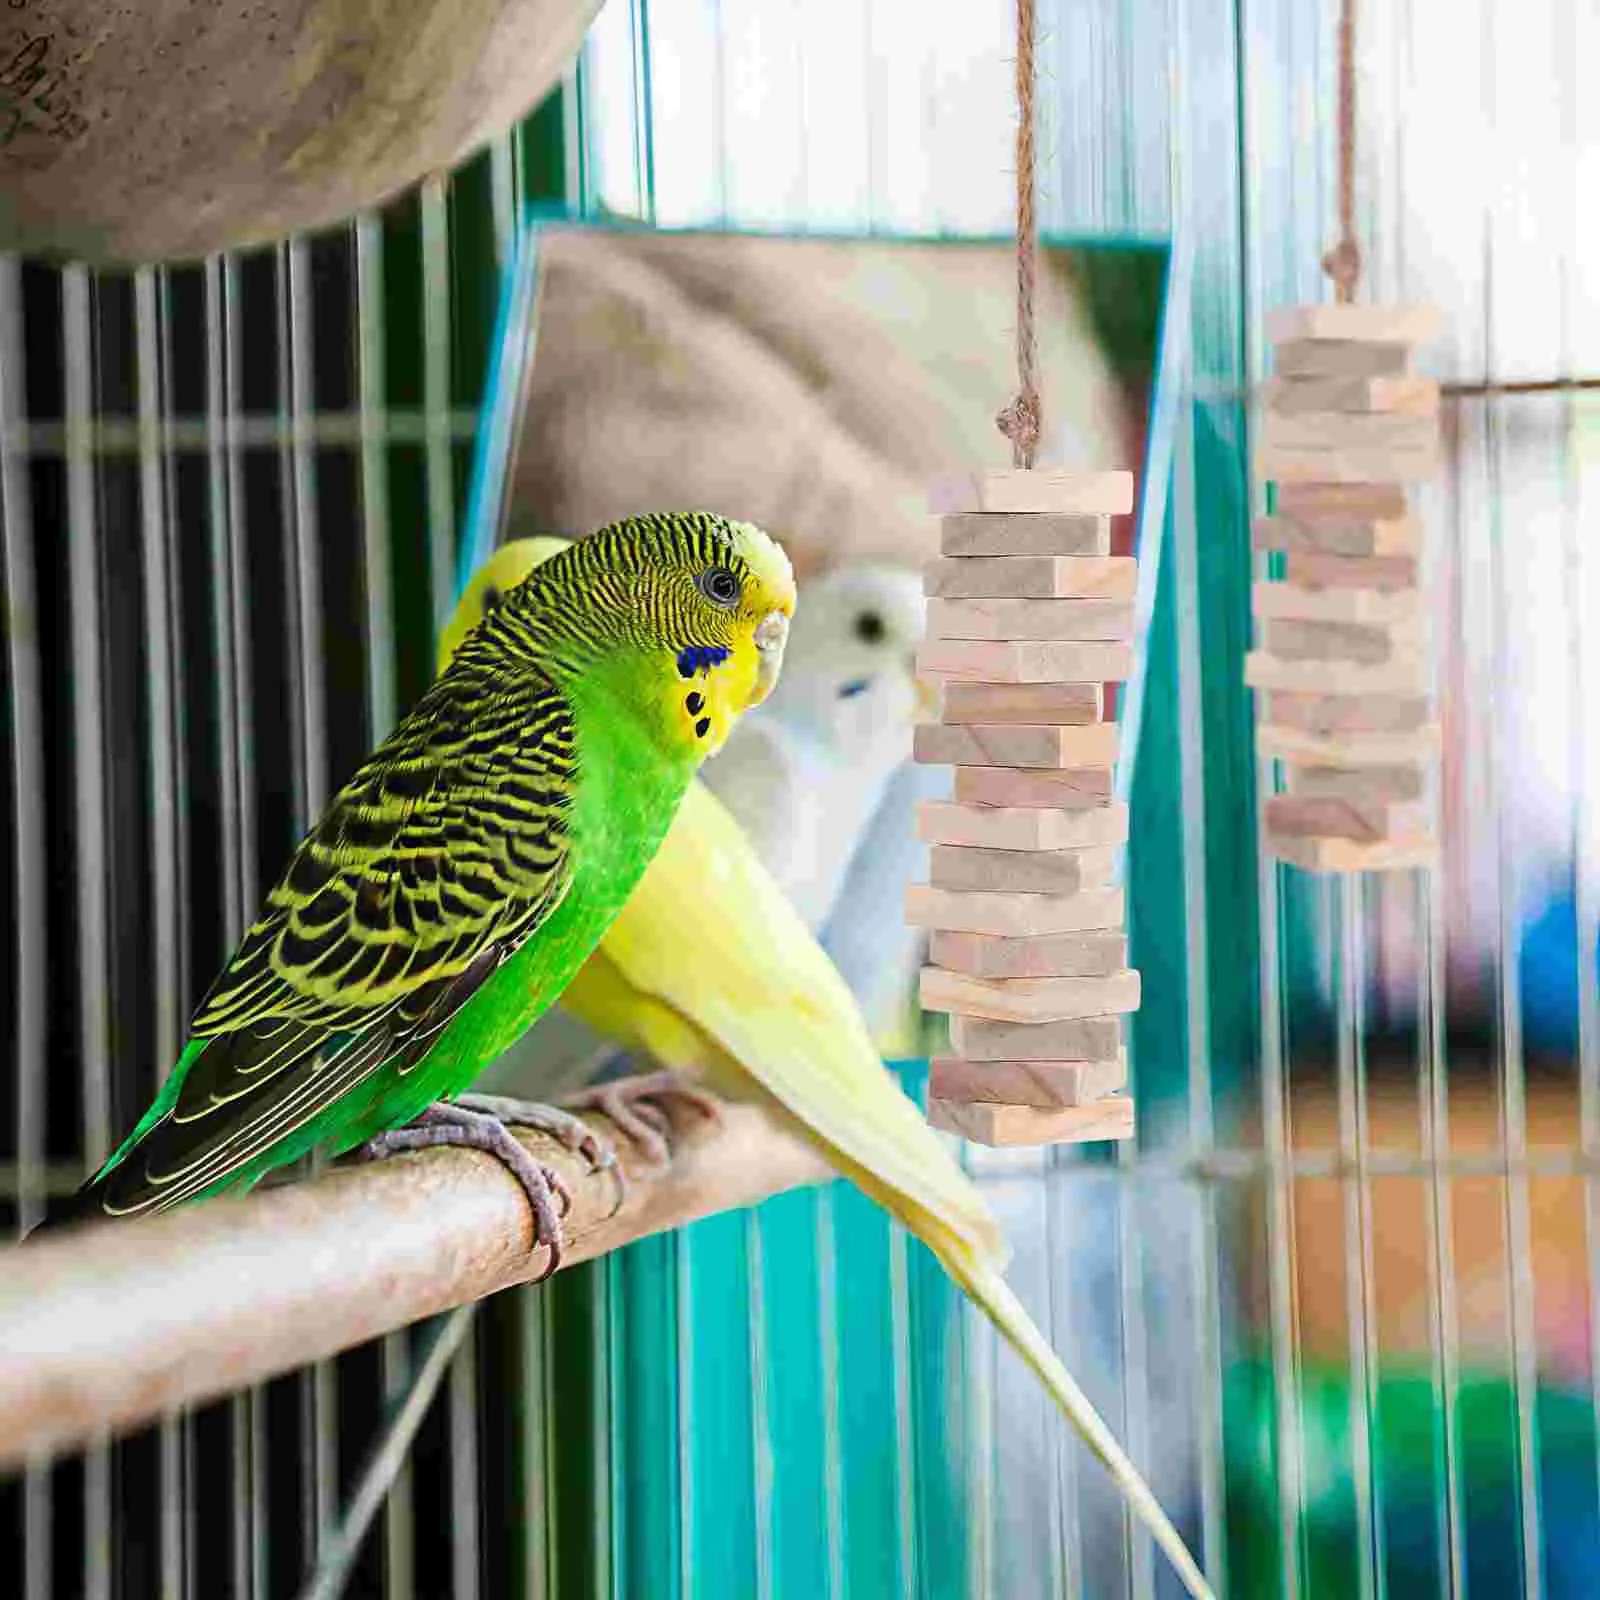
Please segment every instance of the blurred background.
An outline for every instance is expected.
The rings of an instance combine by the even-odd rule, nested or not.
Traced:
[[[72,1188],[153,1092],[196,1000],[310,816],[432,676],[435,631],[487,536],[581,531],[620,510],[700,496],[774,527],[827,619],[886,622],[878,685],[905,669],[890,626],[932,537],[920,485],[939,464],[1005,460],[990,417],[1010,392],[1011,6],[679,0],[400,6],[372,50],[308,2],[269,39],[241,6],[205,34],[176,0],[142,16],[166,54],[117,53],[69,5],[13,5],[0,32],[0,297],[0,522],[3,526],[7,1097],[0,1138],[5,1224],[30,1226],[49,1187]],[[1600,427],[1591,385],[1600,367],[1598,114],[1578,86],[1600,25],[1582,0],[1405,0],[1360,16],[1357,199],[1367,298],[1437,303],[1447,331],[1422,364],[1445,384],[1446,472],[1421,491],[1446,746],[1440,871],[1324,883],[1260,853],[1248,691],[1252,390],[1264,374],[1263,310],[1325,297],[1317,261],[1335,232],[1334,8],[1312,0],[1049,0],[1039,6],[1048,460],[1133,468],[1142,509],[1116,536],[1160,567],[1145,670],[1128,887],[1145,1000],[1132,1032],[1139,1133],[1131,1145],[967,1154],[1017,1250],[1011,1280],[1229,1595],[1591,1594],[1600,1584],[1596,1179],[1600,1172]],[[707,1222],[167,1423],[0,1484],[0,1590],[25,1596],[296,1595],[396,1404],[419,1382],[438,1393],[342,1589],[347,1595],[1018,1596],[1177,1592],[1091,1462],[916,1246],[838,1184]],[[917,950],[898,924],[899,884],[920,871],[906,823],[923,775],[902,763],[908,700],[886,689],[816,738],[800,676],[751,737],[793,751],[816,815],[852,819],[808,909],[914,1093],[936,1034],[905,1003]],[[488,420],[514,414],[501,516],[487,518]],[[180,263],[137,270],[47,262],[43,250]],[[524,324],[510,314],[513,261],[539,288]],[[552,1018],[523,1049],[577,1048]],[[553,221],[519,252],[525,207]]]

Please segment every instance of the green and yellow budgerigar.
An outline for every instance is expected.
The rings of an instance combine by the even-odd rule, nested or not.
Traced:
[[[77,1195],[49,1219],[138,1216],[253,1181],[317,1147],[333,1154],[364,1145],[370,1155],[440,1143],[473,1145],[499,1156],[524,1185],[553,1268],[562,1241],[552,1178],[505,1129],[499,1103],[477,1108],[461,1092],[556,999],[602,937],[658,848],[701,761],[724,741],[737,717],[768,694],[778,674],[796,590],[787,556],[761,529],[707,514],[626,519],[562,550],[475,629],[414,708],[338,793],[295,852],[256,920],[198,1009],[181,1059],[132,1133]],[[571,1114],[524,1106],[519,1116],[603,1160],[600,1142]]]
[[[1145,1482],[1002,1278],[1006,1247],[978,1189],[882,1064],[851,992],[724,805],[697,779],[690,782],[673,824],[623,909],[562,997],[562,1004],[615,1041],[648,1054],[670,1073],[732,1098],[757,1099],[817,1146],[825,1158],[921,1239],[1043,1383],[1149,1528],[1194,1596],[1211,1593],[1191,1556]],[[564,550],[565,541],[542,537],[504,545],[474,576],[441,640],[441,664],[469,644],[483,612],[514,603],[521,583]],[[649,1077],[584,1096],[628,1127],[627,1095],[661,1087]]]

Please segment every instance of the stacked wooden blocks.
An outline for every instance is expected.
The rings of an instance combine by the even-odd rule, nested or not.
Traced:
[[[1438,387],[1410,373],[1411,348],[1436,336],[1439,318],[1433,310],[1336,304],[1283,310],[1268,316],[1267,333],[1275,347],[1275,376],[1269,381],[1257,469],[1277,485],[1275,513],[1255,525],[1256,548],[1286,553],[1284,579],[1257,583],[1252,594],[1260,645],[1247,659],[1246,682],[1258,691],[1257,753],[1285,764],[1288,790],[1266,799],[1266,838],[1272,855],[1310,870],[1340,872],[1400,869],[1428,865],[1438,857],[1431,796],[1440,732],[1429,701],[1419,572],[1423,533],[1407,502],[1406,484],[1433,476],[1438,466]]]
[[[930,960],[920,987],[925,1008],[951,1013],[952,1056],[933,1059],[929,1087],[929,1121],[987,1145],[1016,1145],[1127,1137],[1133,1129],[1122,1018],[1140,1005],[1140,975],[1127,967],[1124,893],[1112,883],[1117,848],[1127,842],[1127,806],[1112,799],[1119,728],[1103,718],[1103,685],[1127,678],[1132,666],[1136,561],[1111,556],[1109,517],[1132,510],[1131,474],[1049,470],[978,472],[935,484],[930,506],[942,517],[942,557],[927,568],[928,637],[918,656],[918,673],[942,687],[941,720],[915,730],[916,759],[954,767],[954,801],[922,804],[918,835],[931,845],[930,882],[908,890],[908,917],[930,931]]]

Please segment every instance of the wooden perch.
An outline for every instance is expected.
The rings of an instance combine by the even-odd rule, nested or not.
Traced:
[[[530,1255],[530,1210],[516,1182],[490,1156],[459,1149],[437,1149],[356,1167],[336,1167],[315,1180],[289,1183],[237,1199],[224,1196],[147,1220],[85,1225],[9,1251],[0,1270],[0,1469],[20,1465],[272,1377],[541,1273],[547,1255]],[[617,1181],[542,1136],[517,1132],[542,1161],[566,1175],[574,1193],[563,1266],[597,1257],[641,1238],[832,1176],[822,1158],[754,1106],[728,1105],[716,1126],[686,1110],[669,1167],[651,1172],[622,1137],[613,1141],[631,1182],[619,1210]]]

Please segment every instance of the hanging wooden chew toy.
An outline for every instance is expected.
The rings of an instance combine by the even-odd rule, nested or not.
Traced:
[[[1411,374],[1411,350],[1438,335],[1440,319],[1433,309],[1351,304],[1361,264],[1353,226],[1354,24],[1347,2],[1341,20],[1340,164],[1342,238],[1322,263],[1336,285],[1338,303],[1279,310],[1266,318],[1276,369],[1267,386],[1256,470],[1276,484],[1275,512],[1254,526],[1256,548],[1285,553],[1285,578],[1255,583],[1252,598],[1260,646],[1246,658],[1246,682],[1258,692],[1257,752],[1284,765],[1288,790],[1265,801],[1267,849],[1277,858],[1320,873],[1395,870],[1432,865],[1439,855],[1432,800],[1441,737],[1428,696],[1426,640],[1419,578],[1424,530],[1408,504],[1406,485],[1433,476],[1438,469],[1438,385]]]
[[[930,964],[922,971],[921,1004],[951,1014],[952,1055],[931,1062],[928,1116],[934,1125],[990,1146],[1126,1138],[1134,1128],[1121,1019],[1140,1005],[1140,975],[1128,967],[1124,891],[1112,885],[1116,851],[1128,837],[1127,806],[1112,797],[1119,728],[1103,719],[1103,685],[1131,673],[1136,561],[1110,555],[1110,517],[1132,510],[1131,473],[1033,469],[1040,415],[1032,309],[1034,271],[1031,6],[1019,6],[1018,93],[1018,397],[998,421],[1013,444],[1014,470],[970,472],[934,484],[929,509],[942,517],[941,556],[925,570],[929,634],[918,655],[918,672],[942,688],[941,720],[915,729],[916,760],[954,767],[954,800],[919,807],[919,836],[931,846],[930,882],[908,889],[907,918],[930,932]]]

